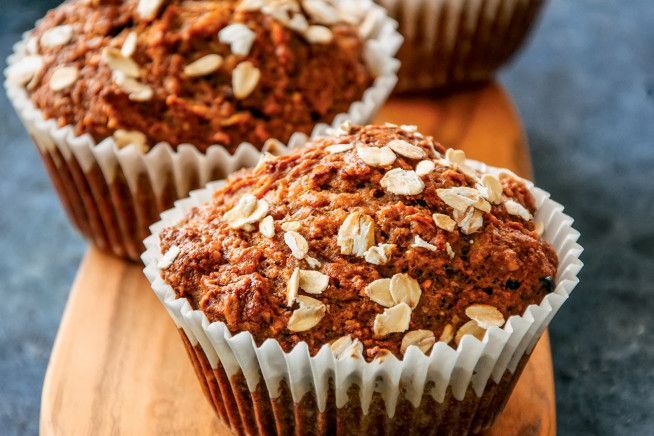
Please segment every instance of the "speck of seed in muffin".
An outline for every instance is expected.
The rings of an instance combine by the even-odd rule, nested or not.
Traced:
[[[318,271],[308,270],[300,270],[299,277],[299,285],[301,289],[308,293],[313,294],[320,294],[328,287],[329,281],[329,276]]]
[[[207,75],[212,73],[216,71],[221,66],[223,62],[223,58],[219,55],[215,54],[208,54],[188,64],[184,68],[184,75],[188,77],[199,77]]]
[[[296,267],[293,271],[287,283],[286,296],[286,303],[288,307],[292,307],[294,303],[298,293],[300,280],[300,269]]]
[[[350,335],[345,335],[332,342],[330,346],[335,358],[339,359],[346,356],[349,357],[358,357],[363,351],[363,344],[357,339],[352,339]]]
[[[364,260],[369,263],[376,265],[385,265],[390,259],[391,251],[394,244],[380,243],[378,245],[369,247],[364,254]]]
[[[372,281],[364,288],[364,292],[372,301],[385,307],[391,307],[395,305],[393,298],[390,292],[390,285],[391,279],[387,278],[383,278]]]
[[[157,263],[157,268],[162,269],[166,269],[171,266],[180,253],[180,249],[177,245],[172,245],[165,254],[161,257]]]
[[[270,238],[274,237],[275,233],[274,221],[272,216],[268,215],[259,222],[259,232],[265,237]]]
[[[451,246],[449,242],[446,242],[446,250],[448,255],[452,260],[455,256],[455,253]]]
[[[465,314],[471,319],[477,322],[480,327],[487,329],[494,326],[501,327],[505,321],[501,312],[493,306],[484,304],[474,304],[469,306],[465,310]]]
[[[137,33],[131,30],[125,38],[120,50],[121,54],[125,57],[129,58],[135,53],[137,45]]]
[[[60,66],[55,69],[52,74],[49,81],[49,88],[53,91],[59,91],[68,88],[76,82],[79,76],[79,72],[77,66]]]
[[[114,71],[112,78],[114,82],[123,92],[127,94],[129,99],[133,101],[142,102],[150,100],[153,95],[153,91],[151,87],[132,78],[119,71]]]
[[[36,55],[27,55],[11,65],[7,68],[7,77],[10,82],[20,85],[23,85],[29,82],[42,70],[44,64],[42,56]]]
[[[138,15],[143,19],[148,20],[154,19],[157,15],[163,3],[163,0],[139,0],[136,10]]]
[[[46,49],[61,46],[67,44],[72,39],[73,33],[73,29],[72,25],[60,25],[49,29],[41,35],[40,42],[41,47]]]
[[[363,162],[370,166],[386,166],[391,164],[397,159],[395,154],[388,146],[379,147],[361,146],[357,146],[357,155]]]
[[[412,170],[406,170],[399,168],[395,168],[385,173],[385,174],[380,181],[381,186],[388,192],[399,195],[417,195],[424,191],[425,185],[417,174]]]
[[[446,324],[439,338],[439,341],[447,344],[447,343],[451,342],[454,337],[454,328],[450,323]]]
[[[479,340],[483,340],[486,330],[478,325],[476,321],[471,320],[461,326],[458,330],[455,336],[455,342],[458,346],[465,335],[472,335]]]
[[[310,25],[304,33],[304,36],[309,43],[316,44],[329,44],[333,40],[333,36],[332,31],[328,28],[324,26],[318,25]]]
[[[402,302],[390,308],[384,309],[383,313],[376,315],[373,324],[373,332],[376,337],[382,337],[392,333],[404,332],[408,329],[411,316],[411,308],[406,303]]]
[[[423,149],[408,142],[404,140],[399,139],[395,139],[388,142],[387,146],[392,149],[395,153],[410,159],[422,159],[426,157],[426,153]]]
[[[121,50],[114,47],[105,47],[102,51],[101,58],[104,63],[108,65],[111,70],[120,72],[126,76],[132,78],[139,78],[140,73],[138,64],[129,57],[124,56]]]
[[[305,0],[301,3],[304,9],[315,22],[328,25],[337,23],[340,19],[339,11],[336,8],[325,1],[321,0]]]
[[[341,254],[363,257],[368,249],[375,244],[375,224],[373,219],[369,216],[363,213],[357,211],[349,214],[345,219],[339,228],[337,238],[337,243],[340,248]]]
[[[232,85],[234,96],[238,99],[244,99],[252,93],[258,84],[261,74],[259,69],[254,66],[250,61],[245,61],[238,64],[232,73]]]
[[[416,166],[416,167],[415,171],[418,176],[423,176],[428,174],[435,170],[435,164],[433,161],[429,160],[421,160]]]
[[[250,51],[256,35],[251,29],[244,24],[240,23],[235,23],[228,25],[219,31],[218,36],[219,40],[221,43],[230,45],[230,50],[233,54],[241,56],[247,56]]]
[[[326,306],[318,300],[307,296],[298,295],[296,298],[300,305],[298,309],[294,310],[288,321],[287,326],[288,329],[295,332],[306,331],[317,325],[324,316],[326,312]]]
[[[299,231],[301,227],[301,223],[297,221],[288,221],[281,224],[281,226],[282,230],[287,231]]]
[[[482,183],[486,188],[488,192],[488,200],[495,204],[500,204],[502,200],[503,189],[498,177],[496,175],[488,174],[484,174],[481,179]]]
[[[443,214],[437,213],[433,213],[432,217],[436,226],[440,228],[449,232],[454,231],[457,225],[456,221],[453,220],[450,216]]]
[[[400,350],[403,355],[405,354],[410,346],[415,346],[419,349],[424,353],[428,353],[436,341],[433,331],[420,329],[410,331],[405,334],[402,340]]]
[[[351,150],[354,146],[353,144],[349,143],[345,143],[341,144],[334,144],[326,147],[325,149],[328,153],[333,154],[337,154],[345,152]]]
[[[396,304],[405,303],[413,310],[418,305],[421,295],[421,289],[419,283],[412,277],[405,273],[399,273],[392,276],[389,287],[391,296]]]
[[[308,243],[304,237],[300,234],[294,231],[288,231],[284,233],[284,240],[286,244],[291,250],[291,254],[296,258],[300,260],[304,258],[307,254],[309,249]]]
[[[147,138],[145,134],[139,131],[131,130],[117,129],[112,135],[115,143],[118,148],[124,148],[132,144],[136,146],[140,151],[144,152],[148,150],[147,143]]]
[[[418,235],[415,235],[413,244],[410,246],[418,248],[423,248],[432,251],[436,251],[437,247],[429,243],[423,239]]]
[[[533,218],[530,212],[523,206],[519,203],[514,200],[510,199],[504,202],[504,205],[507,212],[512,215],[517,216],[521,218],[527,222]]]

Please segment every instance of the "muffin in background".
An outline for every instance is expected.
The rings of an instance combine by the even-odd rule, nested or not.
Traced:
[[[574,287],[579,268],[577,236],[559,206],[544,193],[506,170],[493,169],[467,159],[461,150],[446,149],[411,126],[353,126],[347,122],[328,137],[315,139],[305,148],[283,156],[265,158],[252,170],[243,170],[179,203],[152,227],[153,235],[145,241],[144,268],[153,288],[176,322],[209,400],[225,423],[238,433],[263,434],[383,434],[431,432],[464,434],[488,428],[501,410],[544,328]]]
[[[255,164],[261,149],[281,150],[281,144],[300,145],[306,136],[323,130],[326,124],[345,119],[368,121],[383,102],[396,82],[397,62],[392,57],[402,39],[381,8],[365,0],[349,2],[355,8],[314,0],[280,0],[205,1],[201,2],[146,0],[107,1],[69,0],[47,14],[25,38],[8,62],[6,87],[11,100],[39,148],[55,186],[71,218],[83,234],[102,248],[136,260],[149,224],[177,198],[215,178],[223,177],[239,167]]]
[[[401,64],[397,92],[423,91],[436,89],[443,91],[469,84],[486,81],[517,52],[524,43],[546,0],[375,0],[385,7],[390,15],[398,21],[399,29],[405,40],[398,54]]]

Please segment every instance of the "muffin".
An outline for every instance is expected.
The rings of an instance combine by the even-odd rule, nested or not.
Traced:
[[[356,126],[346,123],[330,136],[314,140],[305,148],[280,157],[266,157],[252,170],[244,170],[195,194],[164,215],[146,242],[145,274],[175,321],[207,395],[219,416],[238,434],[374,434],[429,431],[447,434],[473,433],[490,426],[502,408],[543,329],[574,287],[579,269],[577,235],[557,204],[546,199],[547,195],[506,170],[495,170],[465,159],[463,151],[448,149],[416,131],[415,126]]]
[[[9,61],[6,86],[10,97],[39,148],[55,186],[77,227],[100,247],[137,260],[149,224],[177,198],[244,165],[253,165],[264,147],[282,150],[287,142],[298,146],[308,134],[324,130],[325,124],[349,118],[368,122],[394,86],[397,63],[392,57],[402,38],[395,32],[395,23],[384,15],[381,7],[357,0],[348,9],[316,0],[244,0],[240,1],[70,0],[48,13],[25,38]]]
[[[541,0],[377,0],[399,24],[399,30],[406,40],[398,54],[401,64],[397,91],[447,90],[464,85],[488,80],[503,65],[515,54],[525,41],[545,1]]]

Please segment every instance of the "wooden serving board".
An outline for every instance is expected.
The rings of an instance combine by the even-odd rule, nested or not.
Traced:
[[[40,429],[42,435],[228,435],[229,431],[219,421],[204,397],[173,323],[149,287],[139,265],[128,263],[90,247],[83,260],[72,288],[55,342],[43,386]],[[528,152],[519,120],[508,97],[496,83],[445,98],[405,98],[391,100],[379,114],[378,120],[417,125],[423,133],[433,135],[446,145],[462,147],[469,156],[497,166],[507,167],[526,177],[532,176]],[[554,435],[556,431],[554,385],[549,339],[546,333],[535,349],[505,410],[488,435]]]

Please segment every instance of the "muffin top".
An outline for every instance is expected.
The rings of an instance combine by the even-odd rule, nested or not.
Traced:
[[[553,248],[539,236],[539,226],[534,222],[535,202],[526,185],[512,173],[482,174],[467,165],[462,150],[447,149],[416,131],[415,126],[342,126],[335,137],[322,138],[286,156],[264,158],[254,169],[235,173],[206,203],[191,210],[180,222],[161,231],[161,275],[179,297],[186,297],[195,309],[201,309],[211,321],[223,321],[232,333],[249,330],[257,344],[274,337],[286,352],[303,340],[313,355],[326,343],[337,353],[362,352],[366,360],[390,352],[401,358],[411,344],[428,353],[437,340],[456,346],[465,333],[482,338],[487,328],[503,325],[508,316],[521,315],[530,304],[539,303],[552,289],[558,261]]]
[[[270,137],[286,142],[295,131],[309,133],[317,122],[331,122],[335,115],[347,111],[351,103],[360,99],[375,78],[364,62],[364,40],[372,34],[380,14],[366,14],[363,6],[347,12],[324,0],[204,0],[70,0],[48,13],[36,27],[26,45],[27,58],[13,72],[14,80],[26,85],[32,101],[45,117],[56,120],[60,126],[73,125],[77,134],[89,133],[97,142],[112,135],[120,147],[135,142],[143,151],[161,141],[176,145],[190,142],[201,150],[218,143],[232,151],[245,140],[260,148]]]

